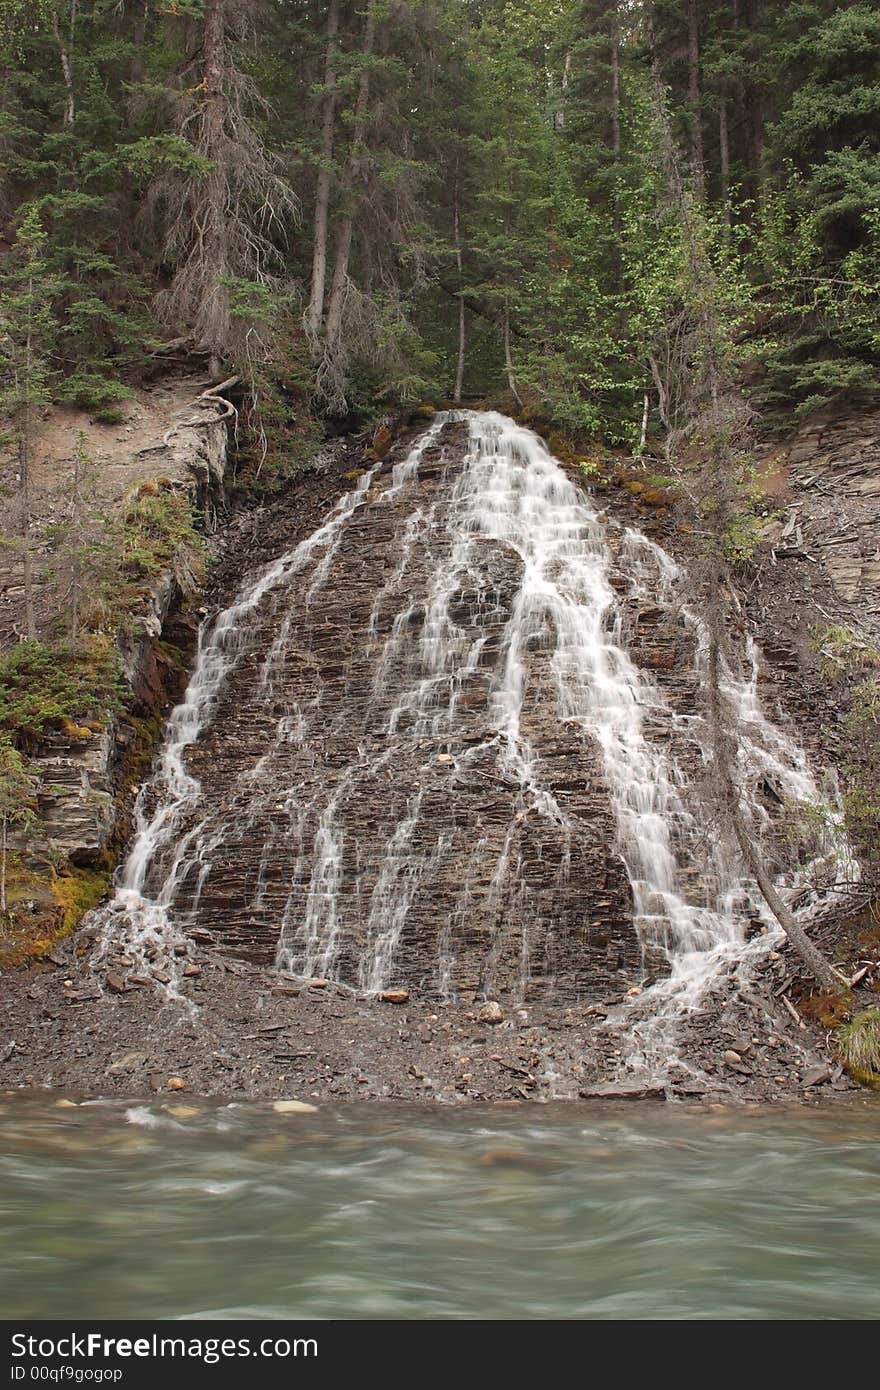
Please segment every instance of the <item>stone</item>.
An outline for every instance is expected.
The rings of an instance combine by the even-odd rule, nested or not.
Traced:
[[[274,1101],[272,1107],[274,1113],[285,1114],[306,1114],[317,1113],[318,1107],[310,1103],[292,1099]]]
[[[185,1079],[177,1075],[171,1075],[166,1082],[166,1089],[174,1091],[180,1091],[186,1088],[186,1084]]]
[[[504,1013],[500,1005],[495,1001],[489,1001],[481,1006],[477,1014],[477,1020],[482,1023],[495,1026],[503,1022],[504,1018]]]
[[[171,1105],[166,1107],[166,1112],[176,1118],[183,1119],[193,1118],[199,1115],[199,1109],[190,1105]]]
[[[803,1080],[804,1089],[819,1086],[832,1080],[832,1070],[828,1065],[823,1063],[810,1068],[805,1074]]]
[[[107,1069],[109,1073],[119,1073],[129,1071],[134,1071],[146,1063],[147,1059],[147,1054],[140,1051],[133,1051],[125,1054],[117,1060],[112,1063]]]
[[[580,1098],[587,1099],[620,1100],[655,1099],[666,1099],[666,1087],[649,1084],[626,1086],[609,1083],[590,1088],[582,1088],[578,1093]]]
[[[202,967],[194,963],[189,963],[184,968],[182,973],[185,978],[192,978],[200,976],[202,972],[201,968]]]
[[[738,1066],[742,1061],[741,1055],[737,1052],[731,1049],[730,1049],[723,1052],[722,1060],[729,1066]]]
[[[118,972],[112,970],[108,970],[105,975],[105,981],[108,987],[112,992],[121,994],[127,992],[128,987],[126,982]]]
[[[410,998],[410,992],[404,989],[392,989],[381,992],[379,996],[380,1001],[397,1005],[401,1005],[407,1003]]]

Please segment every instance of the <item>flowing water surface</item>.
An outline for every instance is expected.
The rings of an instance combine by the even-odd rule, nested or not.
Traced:
[[[877,1316],[880,1279],[880,1153],[877,1105],[862,1101],[828,1112],[690,1111],[680,1107],[501,1106],[479,1111],[346,1108],[280,1116],[267,1105],[222,1105],[200,1101],[101,1103],[65,1108],[49,1097],[0,1096],[0,1295],[4,1318],[270,1317],[465,1319],[869,1319]]]

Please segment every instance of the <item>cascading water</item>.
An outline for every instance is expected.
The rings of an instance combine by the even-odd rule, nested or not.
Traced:
[[[376,464],[311,537],[265,570],[201,636],[195,670],[184,700],[174,712],[156,772],[139,799],[136,834],[103,926],[138,961],[185,942],[187,929],[203,918],[230,947],[264,955],[294,974],[333,976],[369,993],[401,981],[446,996],[462,991],[620,1000],[634,981],[663,976],[613,1016],[626,1041],[622,1065],[661,1075],[673,1059],[676,1020],[696,1007],[718,972],[765,949],[775,929],[720,828],[708,824],[699,785],[706,758],[698,695],[704,656],[699,624],[681,602],[679,567],[654,541],[608,521],[532,433],[496,413],[443,413],[391,471]],[[755,835],[779,852],[773,806],[822,801],[801,749],[760,711],[756,653],[749,648],[741,673],[725,671],[726,695],[739,720],[739,775]],[[747,942],[748,929],[763,924],[770,934]]]

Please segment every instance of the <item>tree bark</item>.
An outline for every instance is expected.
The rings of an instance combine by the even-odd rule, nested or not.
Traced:
[[[138,84],[144,81],[145,73],[145,46],[148,0],[136,0],[132,17],[132,43],[133,49],[129,72],[129,79],[132,84]]]
[[[2,819],[2,831],[0,831],[0,910],[5,916],[7,909],[7,895],[6,891],[7,873],[7,815],[3,812]]]
[[[455,404],[461,403],[465,367],[466,339],[465,303],[463,289],[463,263],[460,230],[460,185],[457,169],[454,193],[454,242],[459,285],[458,304],[458,353],[453,398]]]
[[[25,619],[27,639],[33,641],[37,639],[37,629],[33,589],[33,571],[30,544],[30,450],[33,427],[31,394],[33,390],[34,364],[34,350],[30,320],[30,310],[28,310],[29,321],[24,344],[25,381],[23,387],[16,369],[16,392],[23,400],[17,435],[18,450],[20,503],[21,507],[20,528],[22,540],[22,568],[25,608]],[[35,292],[33,279],[28,280],[28,303],[32,305]]]
[[[615,3],[612,16],[611,51],[611,95],[612,153],[615,169],[615,184],[611,191],[613,228],[614,232],[614,264],[616,288],[621,295],[624,287],[624,274],[622,252],[622,226],[617,184],[616,180],[622,152],[621,123],[620,40],[617,7]],[[621,303],[619,322],[621,334],[625,334],[627,327],[627,308]]]
[[[567,50],[564,61],[559,106],[555,115],[554,123],[557,130],[564,130],[566,126],[567,114],[566,109],[572,59],[570,50]]]
[[[719,102],[719,149],[720,171],[720,193],[725,221],[730,225],[730,159],[728,113],[728,102],[726,93],[722,92]]]
[[[523,403],[517,387],[512,359],[511,344],[509,301],[506,297],[504,306],[503,325],[503,338],[505,363],[509,388],[511,393],[519,408],[523,409]]]
[[[204,77],[204,151],[215,166],[207,177],[204,229],[204,255],[212,273],[211,303],[205,316],[206,340],[204,344],[210,351],[209,371],[213,378],[219,374],[228,335],[229,321],[228,291],[222,282],[229,274],[229,253],[226,222],[227,182],[223,162],[223,152],[226,111],[225,81],[226,77],[225,14],[226,0],[205,0],[203,35]]]
[[[71,61],[70,56],[70,48],[61,31],[57,12],[53,12],[53,32],[59,52],[59,56],[66,96],[65,101],[65,107],[62,119],[64,125],[72,125],[75,118],[75,96]],[[76,0],[73,0],[71,10],[70,29],[71,41],[73,37],[76,17]]]
[[[337,38],[339,26],[339,0],[330,0],[326,31],[327,35],[321,132],[321,160],[316,185],[311,288],[310,299],[305,318],[307,330],[313,342],[317,341],[323,318],[327,264],[328,223],[331,186],[331,163],[333,155],[337,98],[336,81]]]
[[[360,170],[370,92],[370,60],[374,50],[376,31],[375,5],[370,2],[365,25],[362,54],[366,61],[359,79],[351,144],[345,170],[343,184],[347,193],[347,206],[340,224],[335,254],[334,268],[327,314],[325,337],[327,351],[332,359],[338,350],[357,202],[354,187]]]
[[[611,38],[611,105],[612,127],[612,151],[615,164],[619,163],[622,148],[621,131],[620,43],[619,32],[616,10],[613,21],[614,26]]]
[[[733,762],[720,685],[720,644],[717,629],[718,617],[709,616],[708,704],[710,721],[710,733],[723,805],[728,816],[745,863],[767,904],[801,960],[819,984],[828,989],[837,989],[846,982],[809,938],[781,897],[763,862],[742,812],[741,796],[733,771]]]
[[[702,198],[705,192],[705,165],[702,126],[702,101],[700,73],[699,16],[698,0],[688,0],[687,9],[688,33],[688,93],[691,121],[690,139],[691,161],[697,195]]]

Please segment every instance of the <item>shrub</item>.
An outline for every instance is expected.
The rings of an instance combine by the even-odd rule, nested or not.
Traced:
[[[17,746],[31,748],[51,729],[62,727],[67,720],[80,727],[89,719],[102,719],[121,705],[121,688],[117,653],[108,638],[91,636],[76,643],[51,647],[36,641],[21,643],[0,659],[0,728]]]

